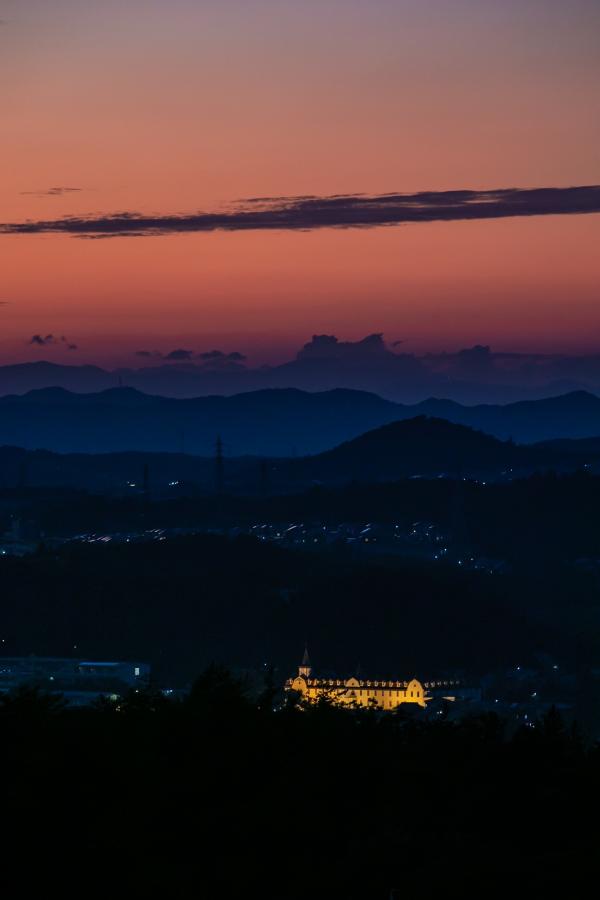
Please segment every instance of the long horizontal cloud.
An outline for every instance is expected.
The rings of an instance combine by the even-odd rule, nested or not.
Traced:
[[[507,189],[480,191],[466,190],[409,194],[311,196],[282,198],[258,198],[245,201],[232,210],[221,212],[200,212],[183,215],[147,215],[131,212],[85,217],[72,216],[55,219],[0,224],[0,234],[30,234],[55,232],[90,238],[156,235],[189,232],[208,232],[218,230],[307,230],[319,228],[333,228],[370,227],[408,223],[485,219],[529,216],[575,214],[600,212],[600,186],[578,186],[569,188]]]
[[[20,191],[21,195],[28,195],[40,197],[47,196],[53,197],[82,191],[82,188],[74,187],[56,186],[48,189],[32,191]]]

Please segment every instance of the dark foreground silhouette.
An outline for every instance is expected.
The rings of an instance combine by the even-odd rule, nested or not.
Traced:
[[[65,710],[58,698],[26,690],[0,699],[3,842],[0,882],[10,896],[273,898],[382,898],[553,896],[578,896],[586,878],[595,875],[600,789],[600,758],[597,748],[587,748],[553,709],[535,726],[508,735],[496,716],[450,722],[423,723],[401,708],[397,714],[356,713],[323,703],[306,710],[282,703],[270,685],[258,699],[249,699],[242,684],[214,665],[204,672],[185,699],[170,700],[150,690],[86,710]]]

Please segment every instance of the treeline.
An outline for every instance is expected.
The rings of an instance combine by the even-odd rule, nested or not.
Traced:
[[[4,834],[0,882],[7,891],[28,897],[39,891],[64,896],[187,897],[361,900],[527,896],[578,896],[589,878],[595,877],[600,791],[600,758],[597,748],[584,748],[575,729],[568,729],[554,709],[535,725],[507,737],[502,721],[491,715],[455,723],[418,721],[401,709],[397,715],[341,710],[323,703],[303,709],[276,702],[269,682],[260,697],[251,700],[241,683],[221,668],[209,667],[183,700],[171,701],[153,690],[131,694],[118,704],[100,703],[94,709],[64,710],[58,698],[26,690],[0,698],[0,763],[3,774],[2,811]]]

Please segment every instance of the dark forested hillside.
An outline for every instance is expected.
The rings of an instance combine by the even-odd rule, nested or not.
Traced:
[[[374,483],[408,477],[482,477],[505,480],[543,470],[571,471],[585,467],[595,470],[600,466],[600,448],[595,440],[545,442],[533,445],[520,445],[441,419],[419,416],[412,419],[391,423],[360,435],[328,451],[312,456],[224,456],[222,489],[225,493],[252,495],[268,493],[291,493],[315,484]],[[33,450],[12,446],[0,446],[0,488],[58,486],[128,494],[143,487],[164,494],[184,491],[208,494],[215,492],[215,458],[217,439],[206,456],[177,452],[128,451],[105,453],[58,453],[42,449]],[[138,426],[134,415],[127,426],[135,430]],[[126,405],[121,412],[128,419],[129,411]]]
[[[582,635],[576,625],[577,603],[586,608],[587,580],[571,581],[571,596],[567,598],[556,572],[537,587],[545,596],[532,595],[532,580],[389,561],[378,562],[288,551],[250,538],[229,539],[208,536],[139,544],[65,546],[58,552],[45,551],[22,560],[0,558],[0,630],[6,655],[69,655],[74,652],[92,657],[147,659],[163,682],[187,683],[212,659],[233,667],[260,670],[265,663],[274,664],[283,679],[294,667],[306,639],[323,668],[352,672],[359,662],[367,671],[404,677],[463,671],[480,673],[543,652],[582,662],[594,659],[594,634]],[[563,633],[556,624],[568,600],[573,623]],[[553,612],[544,625],[544,612]]]

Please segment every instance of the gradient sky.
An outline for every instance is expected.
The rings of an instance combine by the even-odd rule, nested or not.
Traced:
[[[230,209],[240,198],[591,185],[600,183],[600,4],[595,0],[179,0],[0,0],[0,224],[127,211],[161,215]],[[333,332],[348,340],[379,330],[414,352],[486,342],[498,349],[572,351],[600,349],[600,215],[592,214],[445,222],[343,230],[219,232],[88,240],[61,234],[0,234],[0,361],[48,358],[60,361],[131,362],[138,347],[243,350],[256,361],[282,358],[316,332]],[[80,348],[27,346],[32,333],[65,335]]]

